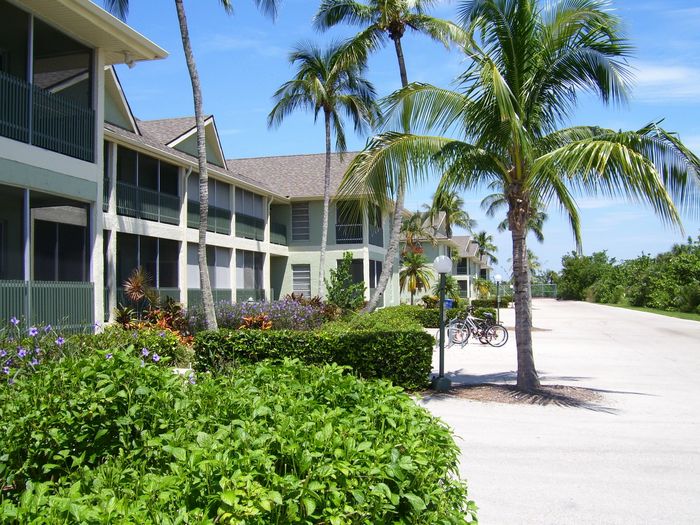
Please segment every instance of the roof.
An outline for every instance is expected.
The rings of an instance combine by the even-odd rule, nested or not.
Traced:
[[[325,153],[315,154],[229,159],[227,163],[229,170],[274,188],[280,193],[291,198],[314,198],[323,196],[325,165]],[[331,156],[330,192],[332,196],[336,195],[345,172],[349,164],[356,155],[356,152],[349,152],[342,155],[334,152]]]
[[[105,130],[108,136],[119,138],[128,142],[138,144],[148,149],[156,150],[176,161],[180,161],[190,165],[196,169],[197,163],[197,158],[163,144],[153,135],[152,135],[142,127],[143,122],[139,121],[139,127],[143,133],[140,135],[105,122]],[[273,190],[271,186],[245,176],[235,173],[230,170],[225,170],[218,166],[208,163],[208,169],[217,174],[229,177],[251,188],[256,188],[264,192],[277,197],[285,197],[280,191]]]
[[[86,45],[104,50],[105,65],[166,58],[168,53],[129,26],[89,0],[21,0],[18,4],[29,10],[43,20]]]
[[[453,236],[451,239],[456,246],[460,257],[468,257],[470,256],[469,252],[471,243],[471,237],[467,235],[468,236]]]
[[[143,132],[149,135],[156,140],[163,144],[167,144],[186,133],[196,126],[195,117],[191,116],[185,117],[145,121],[137,119],[139,127]],[[204,116],[206,120],[210,116]]]

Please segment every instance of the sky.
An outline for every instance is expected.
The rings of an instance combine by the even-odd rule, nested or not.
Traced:
[[[312,19],[320,1],[283,0],[275,22],[258,11],[251,0],[234,0],[234,14],[226,15],[217,0],[185,0],[193,49],[201,78],[205,113],[214,114],[226,157],[235,158],[324,152],[323,122],[314,123],[312,114],[300,112],[287,118],[278,129],[268,129],[266,117],[273,105],[272,94],[284,82],[292,78],[294,71],[287,58],[292,47],[304,41],[323,45],[352,36],[358,29],[341,26],[320,34],[312,28]],[[617,129],[639,129],[647,123],[663,119],[663,128],[676,132],[695,153],[700,155],[700,8],[697,0],[613,0],[612,5],[622,19],[625,33],[635,49],[630,62],[636,77],[632,98],[624,107],[611,107],[590,96],[583,96],[570,124],[590,124]],[[173,0],[132,0],[127,23],[171,53],[166,60],[137,63],[133,69],[118,65],[117,71],[136,117],[145,120],[193,115],[191,87],[182,48]],[[684,234],[677,228],[662,224],[647,205],[620,200],[579,196],[584,254],[604,250],[619,260],[666,251],[675,243],[700,235],[700,215],[683,217]],[[467,67],[458,50],[449,51],[420,34],[409,33],[402,39],[409,81],[428,82],[441,87],[451,87],[456,76]],[[560,270],[562,256],[576,248],[566,220],[556,207],[549,208],[542,245],[530,236],[528,243],[544,268]],[[502,218],[488,219],[479,206],[487,191],[462,193],[468,213],[479,222],[476,231],[485,230],[494,235],[500,259],[493,272],[508,276],[511,245],[509,232],[499,234],[495,227]],[[370,58],[367,75],[381,97],[401,87],[394,49],[387,47]],[[416,210],[430,200],[438,179],[410,188],[405,207]],[[442,0],[430,14],[455,21],[458,1]],[[361,150],[368,137],[354,135],[348,126],[348,150]]]

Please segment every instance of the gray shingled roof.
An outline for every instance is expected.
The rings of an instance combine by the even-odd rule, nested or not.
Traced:
[[[276,191],[291,198],[314,198],[323,196],[325,164],[325,154],[297,155],[232,159],[226,160],[229,170],[260,182],[276,189]],[[331,165],[331,196],[336,195],[348,164],[355,158],[356,152],[348,152],[343,155],[342,162],[338,153],[332,154]]]
[[[137,119],[138,125],[141,131],[153,138],[158,142],[163,144],[167,144],[188,131],[194,128],[196,124],[195,117],[191,116],[186,117],[143,121]],[[210,116],[205,116],[205,119]]]
[[[109,133],[127,140],[134,141],[148,147],[152,148],[183,160],[188,163],[196,163],[197,159],[190,155],[170,147],[167,147],[156,138],[148,131],[140,127],[145,121],[139,121],[139,126],[143,135],[138,135],[132,132],[111,124],[105,122],[105,130]],[[217,173],[221,173],[231,177],[250,186],[259,188],[263,191],[282,197],[285,195],[281,191],[273,189],[273,187],[269,185],[241,174],[228,170],[228,171],[218,166],[208,163],[208,168]]]
[[[469,249],[471,242],[471,237],[467,235],[468,236],[453,236],[451,240],[457,245],[458,252],[460,257],[469,257]]]

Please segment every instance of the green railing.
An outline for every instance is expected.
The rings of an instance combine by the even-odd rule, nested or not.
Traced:
[[[383,229],[379,227],[369,225],[369,243],[375,246],[383,247]]]
[[[336,224],[336,244],[357,244],[363,242],[363,233],[362,224]]]
[[[81,105],[60,95],[39,88],[11,75],[0,72],[0,134],[12,139],[35,145],[39,147],[90,162],[94,161],[95,123],[95,114],[93,109]]]
[[[208,210],[207,231],[228,235],[231,233],[231,222],[232,214],[230,210],[214,206],[210,204]],[[200,207],[198,202],[192,201],[188,201],[188,227],[197,229],[199,226],[199,217]]]
[[[225,302],[232,302],[232,289],[213,289],[212,292],[214,303]],[[197,306],[203,304],[202,293],[200,289],[188,289],[187,296],[187,303],[188,307]]]
[[[88,282],[18,281],[0,281],[0,319],[7,321],[11,316],[23,317],[28,325],[51,325],[66,333],[83,331],[92,329],[94,325],[94,291],[93,284]]]
[[[264,229],[265,225],[264,220],[241,213],[236,213],[236,237],[239,237],[261,241],[264,240]]]
[[[286,225],[278,223],[272,222],[270,224],[270,242],[274,244],[283,245],[288,245],[287,230]]]
[[[109,188],[109,180],[106,176],[103,181],[103,212],[107,212],[109,208],[109,197],[110,193]]]
[[[532,297],[543,298],[557,298],[557,284],[531,283],[531,293]]]
[[[117,214],[175,225],[179,224],[180,205],[179,197],[140,187],[123,182],[117,181]]]
[[[265,289],[252,289],[240,288],[236,290],[236,302],[245,302],[250,300],[257,301],[265,301]]]

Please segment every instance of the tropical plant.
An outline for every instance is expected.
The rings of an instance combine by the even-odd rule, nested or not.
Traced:
[[[453,300],[454,301],[460,301],[460,290],[458,282],[452,275],[445,275],[445,297]],[[439,297],[440,291],[440,280],[438,279],[431,290],[432,294]]]
[[[414,305],[414,297],[416,293],[427,289],[434,276],[432,269],[424,255],[420,253],[409,252],[404,255],[402,260],[403,264],[399,274],[399,278],[401,290],[408,290],[410,294],[410,304]]]
[[[355,283],[353,282],[351,268],[352,266],[353,256],[351,252],[344,252],[343,259],[338,261],[337,269],[330,269],[330,278],[326,281],[327,297],[328,303],[336,306],[343,311],[349,311],[356,310],[362,307],[364,300],[365,285],[363,281]]]
[[[377,50],[389,40],[393,42],[396,53],[402,87],[408,86],[408,80],[402,45],[402,38],[408,29],[424,34],[447,46],[454,41],[462,41],[464,37],[460,28],[451,22],[427,15],[425,9],[435,4],[438,0],[369,0],[365,3],[349,0],[323,0],[314,19],[314,24],[317,29],[324,30],[341,23],[345,23],[362,27],[361,31],[347,43],[346,51],[353,61],[364,62],[369,54]],[[378,182],[384,185],[386,192],[394,196],[394,202],[390,205],[386,198],[378,199],[384,209],[393,208],[392,227],[381,274],[374,293],[364,311],[371,312],[377,307],[379,299],[383,295],[392,273],[399,246],[406,187],[404,179],[399,177],[397,185],[390,185],[390,176]]]
[[[433,225],[439,217],[441,213],[444,214],[445,233],[448,238],[451,238],[453,233],[453,226],[465,228],[469,233],[477,224],[476,220],[472,219],[464,209],[464,201],[455,190],[444,190],[433,195],[433,199],[431,205],[427,206],[427,211]]]
[[[497,247],[493,242],[493,236],[484,231],[482,231],[475,234],[472,240],[477,246],[477,254],[482,261],[485,257],[488,262],[496,264],[498,260],[495,254]]]
[[[406,252],[422,252],[422,246],[421,241],[426,240],[435,245],[434,231],[428,220],[426,214],[420,211],[416,211],[404,216],[400,230],[406,245]]]
[[[473,281],[473,285],[478,295],[479,299],[487,299],[491,294],[493,290],[495,293],[493,282],[487,279],[483,278],[478,278]]]
[[[606,103],[626,100],[631,74],[626,61],[631,49],[621,32],[619,20],[606,0],[561,1],[541,4],[535,0],[474,0],[460,3],[459,14],[471,37],[464,50],[472,62],[460,78],[457,92],[416,82],[389,97],[384,107],[388,123],[409,123],[412,130],[434,130],[445,136],[391,132],[380,133],[352,162],[347,173],[348,191],[363,185],[371,194],[384,194],[375,181],[391,175],[392,180],[383,184],[395,186],[402,180],[423,178],[436,171],[443,173],[440,188],[463,188],[488,187],[507,196],[508,220],[512,237],[518,367],[517,388],[526,391],[536,390],[540,385],[532,352],[530,272],[527,266],[527,229],[531,214],[531,195],[535,195],[544,206],[555,200],[565,212],[575,233],[579,231],[579,217],[572,192],[621,196],[648,202],[666,223],[681,224],[677,204],[697,211],[700,161],[677,137],[652,123],[636,131],[614,131],[588,125],[559,129],[575,108],[580,91],[596,93]]]
[[[527,230],[534,235],[537,241],[541,243],[544,241],[543,227],[545,222],[548,218],[548,214],[544,211],[534,196],[532,196],[530,206],[531,210],[527,225]],[[495,217],[498,212],[505,212],[508,206],[507,200],[503,193],[494,193],[487,196],[482,200],[481,205],[488,217]],[[497,231],[500,233],[510,229],[507,215],[497,226]]]
[[[198,265],[203,304],[208,327],[216,330],[216,318],[206,255],[206,241],[208,222],[208,180],[205,130],[202,95],[199,75],[190,40],[186,14],[183,0],[174,0],[177,14],[182,44],[193,92],[193,102],[195,114],[199,179],[199,204],[200,208],[198,246]],[[105,7],[122,19],[126,18],[131,0],[104,0]],[[265,13],[275,18],[279,0],[254,0],[255,4]],[[233,4],[231,0],[219,0],[220,4],[227,13],[233,13]]]
[[[347,150],[342,113],[346,115],[353,124],[356,132],[366,131],[378,115],[377,107],[374,101],[375,91],[371,83],[362,77],[364,63],[349,62],[342,46],[333,43],[327,50],[322,50],[311,44],[301,44],[290,54],[289,61],[297,66],[295,77],[281,86],[274,94],[275,105],[268,116],[268,126],[277,126],[289,115],[300,108],[314,113],[314,122],[322,111],[325,127],[325,163],[323,212],[319,275],[319,295],[323,296],[323,285],[327,244],[330,197],[331,147],[331,137],[335,134],[336,150],[342,153]]]

